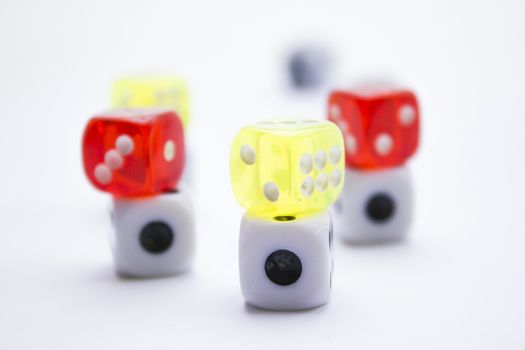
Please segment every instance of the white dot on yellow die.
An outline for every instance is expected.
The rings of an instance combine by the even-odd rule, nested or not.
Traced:
[[[333,165],[338,164],[341,158],[341,149],[337,146],[333,145],[331,149],[329,155],[330,161]]]
[[[312,155],[306,153],[302,155],[300,161],[300,169],[302,173],[306,175],[307,174],[311,172],[313,165]]]
[[[327,159],[326,154],[325,152],[321,150],[322,151],[318,151],[315,156],[315,163],[318,169],[321,169],[325,167]]]
[[[116,139],[115,146],[118,152],[122,155],[128,155],[133,152],[134,147],[134,143],[130,136],[126,135],[121,135]]]
[[[313,193],[314,187],[314,182],[313,178],[308,176],[303,181],[301,185],[301,193],[302,193],[304,197],[308,197]]]
[[[330,174],[330,177],[329,177],[331,185],[334,187],[338,186],[340,184],[341,180],[341,173],[338,169],[334,169]]]
[[[127,90],[123,90],[122,93],[120,97],[120,106],[123,107],[128,107],[132,98],[132,92],[131,92]]]
[[[240,150],[240,156],[242,160],[245,164],[250,165],[254,164],[256,160],[256,155],[255,151],[251,146],[247,145],[243,145]]]
[[[112,174],[111,176],[111,171],[105,164],[101,163],[96,166],[94,170],[94,176],[96,180],[100,183],[105,185],[106,184],[110,182],[111,180]]]
[[[389,134],[385,133],[380,133],[376,138],[374,144],[375,149],[378,154],[382,156],[389,154],[392,149],[393,145],[393,140],[392,138]]]
[[[169,94],[173,97],[178,97],[179,93],[179,89],[175,87],[173,87],[169,89]]]
[[[163,90],[159,90],[154,93],[156,99],[158,103],[162,104],[166,98],[167,96],[167,92]]]
[[[318,191],[322,192],[325,191],[328,185],[328,177],[326,173],[322,173],[317,177],[316,184]]]
[[[174,158],[176,154],[176,148],[175,143],[171,140],[169,140],[165,143],[164,148],[164,159],[168,162],[172,161]]]
[[[263,191],[265,196],[269,201],[274,202],[278,200],[279,196],[279,189],[277,185],[275,183],[271,182],[266,182],[263,188]]]
[[[111,149],[105,153],[104,160],[104,162],[109,169],[114,170],[120,168],[123,164],[123,159],[119,152],[115,149]]]
[[[414,108],[410,105],[406,104],[401,107],[399,111],[399,118],[402,125],[407,126],[411,125],[414,121],[416,116],[416,112]]]

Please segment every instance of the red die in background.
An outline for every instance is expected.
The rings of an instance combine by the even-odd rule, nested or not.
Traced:
[[[368,87],[364,86],[353,90],[332,92],[329,98],[328,119],[339,125],[344,135],[346,148],[346,165],[353,168],[374,169],[400,166],[415,153],[419,142],[419,126],[420,122],[419,109],[416,96],[409,90],[372,86]]]
[[[185,155],[183,129],[180,119],[174,112],[169,110],[123,109],[100,114],[92,118],[88,123],[84,131],[82,148],[85,173],[95,187],[119,197],[150,195],[175,189],[181,176],[185,160]]]

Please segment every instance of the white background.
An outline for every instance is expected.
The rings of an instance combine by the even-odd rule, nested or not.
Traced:
[[[148,349],[227,348],[460,349],[525,349],[525,158],[525,104],[523,84],[525,77],[525,4],[521,1],[315,1],[209,1],[114,1],[0,1],[0,8],[0,222],[0,349]],[[409,242],[397,245],[355,248],[337,242],[332,303],[308,312],[282,313],[260,311],[244,305],[238,282],[237,250],[238,230],[242,212],[231,194],[228,171],[228,146],[237,129],[247,121],[280,116],[324,117],[325,93],[296,96],[284,87],[283,59],[287,47],[307,38],[327,44],[337,58],[336,84],[344,86],[366,76],[393,77],[416,89],[423,111],[422,145],[411,163],[417,195],[416,217]],[[80,158],[80,137],[87,118],[109,106],[109,87],[116,77],[138,69],[169,70],[184,75],[191,88],[193,117],[189,138],[194,164],[194,196],[198,222],[198,255],[193,272],[180,277],[156,280],[124,280],[114,276],[107,239],[109,197],[92,189],[83,175]]]

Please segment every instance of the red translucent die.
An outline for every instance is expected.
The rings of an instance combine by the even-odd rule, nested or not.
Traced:
[[[354,90],[332,92],[329,98],[328,119],[337,124],[341,129],[345,139],[346,157],[346,166],[353,168],[373,169],[393,167],[401,165],[414,154],[418,146],[420,121],[418,102],[416,97],[411,91],[407,90],[379,87],[362,87]]]
[[[84,132],[82,145],[84,169],[89,180],[95,187],[119,197],[150,195],[175,189],[181,176],[185,160],[184,140],[182,123],[176,113],[166,110],[124,109],[103,113],[92,118],[88,123]]]

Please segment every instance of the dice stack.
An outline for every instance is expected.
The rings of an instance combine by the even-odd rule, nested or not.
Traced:
[[[122,109],[100,114],[90,119],[84,131],[82,146],[84,169],[88,179],[97,189],[110,193],[113,197],[112,219],[113,227],[112,244],[115,269],[120,275],[139,277],[150,277],[176,274],[187,270],[192,264],[195,247],[194,217],[190,197],[178,184],[185,164],[185,149],[183,128],[181,120],[173,110],[155,109]]]
[[[235,198],[247,211],[242,219],[240,231],[239,256],[240,279],[242,292],[247,303],[257,307],[276,310],[289,310],[306,309],[326,304],[330,298],[332,271],[332,221],[327,208],[336,201],[343,187],[344,179],[344,143],[340,130],[332,122],[317,120],[278,120],[258,123],[246,126],[240,130],[233,140],[230,153],[230,164],[231,182]]]
[[[341,235],[349,243],[369,243],[395,241],[401,240],[406,236],[411,222],[413,201],[411,179],[405,163],[415,152],[418,147],[420,120],[417,98],[410,90],[384,86],[362,86],[352,90],[332,92],[329,98],[328,118],[339,126],[344,136],[346,152],[346,182],[340,200],[336,206],[337,217],[336,224],[336,233]]]

